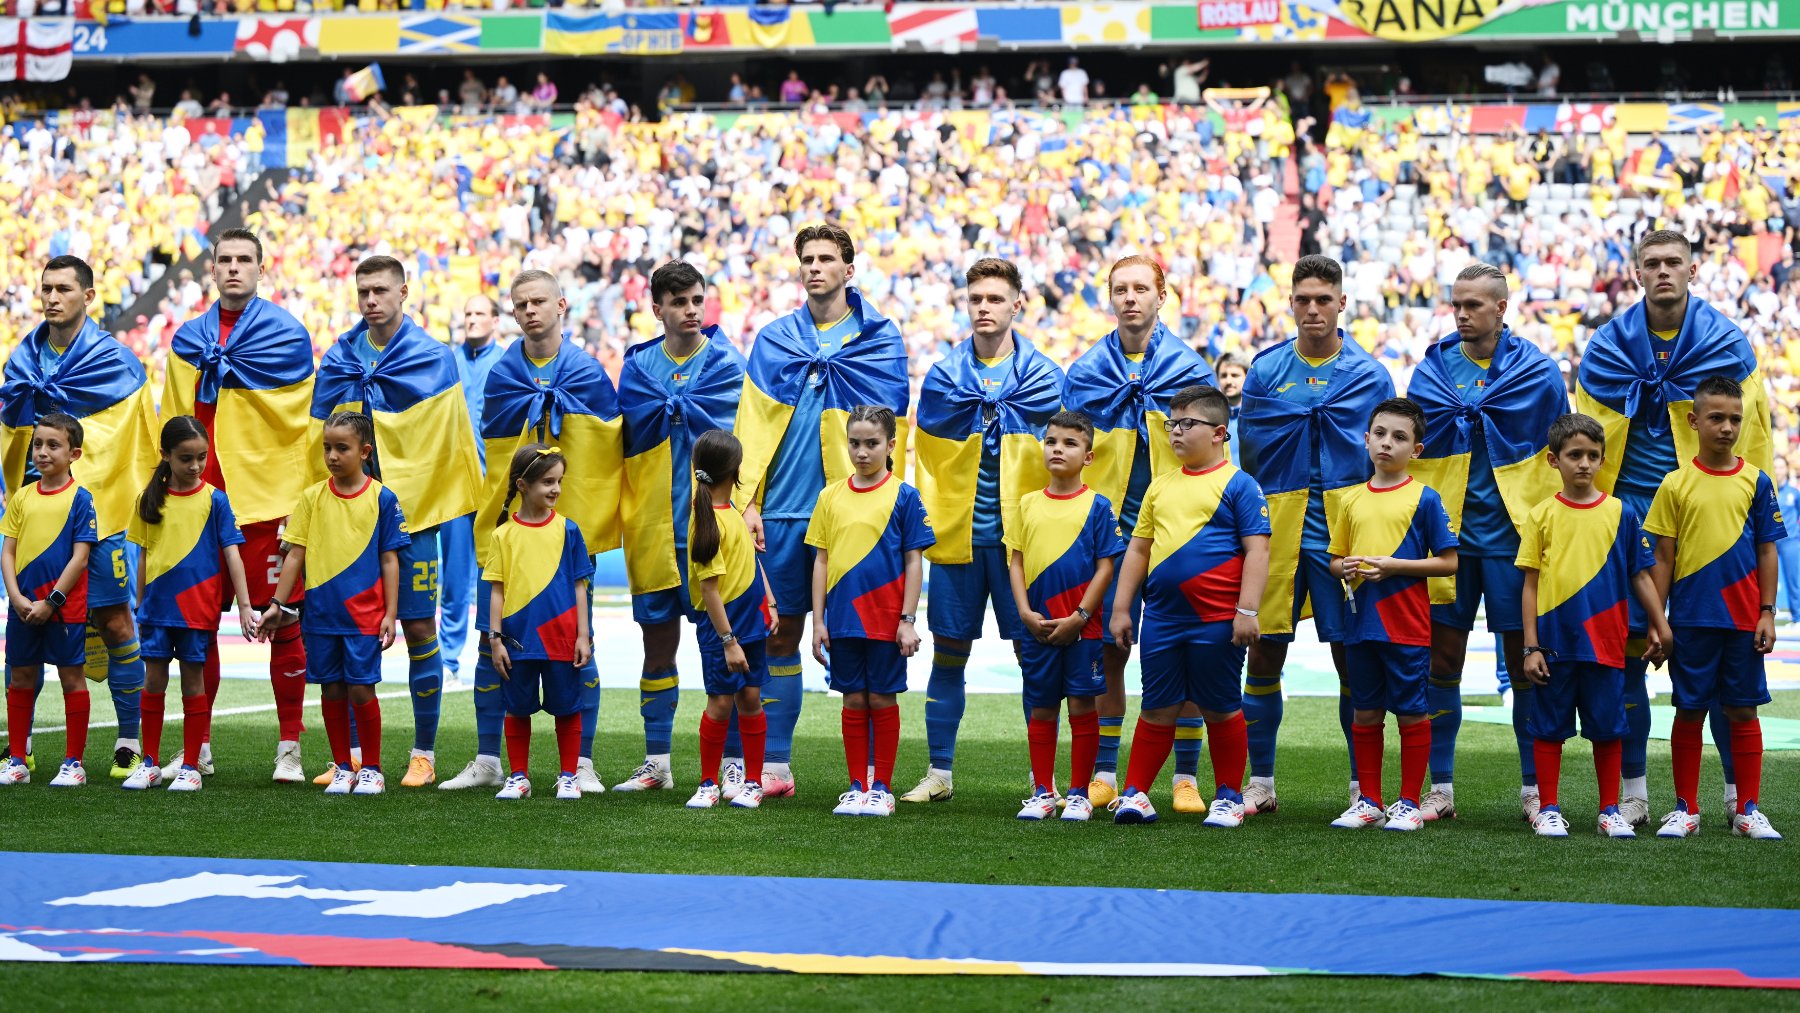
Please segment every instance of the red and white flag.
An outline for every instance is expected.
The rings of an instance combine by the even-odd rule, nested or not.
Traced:
[[[0,19],[0,82],[23,81],[61,81],[69,75],[72,61],[74,22],[70,19]]]
[[[908,4],[889,12],[889,23],[892,41],[897,48],[916,43],[929,50],[956,51],[965,46],[972,46],[979,37],[976,10],[963,8],[937,8],[932,5]]]

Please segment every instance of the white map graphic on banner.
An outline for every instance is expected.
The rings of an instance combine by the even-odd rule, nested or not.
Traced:
[[[201,873],[191,876],[47,901],[51,906],[76,906],[156,908],[215,898],[263,900],[307,899],[353,902],[319,912],[326,915],[354,915],[414,918],[444,918],[564,889],[564,884],[522,884],[462,882],[418,890],[335,889],[290,885],[305,877]]]

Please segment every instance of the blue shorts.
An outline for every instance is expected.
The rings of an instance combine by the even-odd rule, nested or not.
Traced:
[[[766,640],[760,639],[741,644],[750,670],[744,674],[732,672],[727,666],[723,647],[702,650],[700,656],[704,690],[710,696],[733,695],[740,690],[749,687],[762,688],[768,681],[768,668],[765,651]]]
[[[1589,661],[1553,662],[1549,664],[1550,682],[1534,689],[1530,696],[1533,701],[1527,727],[1532,738],[1560,742],[1576,736],[1576,716],[1579,711],[1581,736],[1591,741],[1604,742],[1622,739],[1628,733],[1623,697],[1624,671]]]
[[[341,634],[308,632],[302,631],[307,661],[306,682],[313,684],[347,683],[354,685],[375,685],[381,682],[380,638],[366,634]]]
[[[1116,579],[1109,583],[1104,597],[1101,615],[1103,644],[1111,646],[1115,644],[1111,631],[1111,622],[1116,605],[1116,588],[1119,583]],[[1140,593],[1134,597],[1129,609],[1135,632],[1141,626],[1143,614],[1143,601],[1140,584]],[[1141,642],[1141,635],[1135,638]]]
[[[1755,651],[1754,632],[1682,626],[1674,629],[1674,649],[1669,666],[1672,689],[1672,703],[1678,710],[1707,711],[1716,703],[1726,707],[1760,706],[1771,702],[1765,675],[1765,656]]]
[[[1054,708],[1065,698],[1097,697],[1105,693],[1105,677],[1102,662],[1103,649],[1101,639],[1079,639],[1065,647],[1053,647],[1028,638],[1016,641],[1021,655],[1024,703],[1031,707]]]
[[[906,659],[901,656],[896,642],[854,637],[834,637],[830,639],[827,685],[838,693],[866,692],[880,694],[900,694],[907,690]]]
[[[88,564],[88,605],[90,609],[127,604],[130,600],[130,573],[126,555],[128,548],[125,534],[121,532],[101,540],[92,546]]]
[[[775,598],[778,615],[804,615],[812,610],[812,577],[814,550],[803,541],[809,521],[797,519],[793,520],[764,520],[765,550],[761,560]]]
[[[1516,567],[1514,557],[1480,557],[1461,555],[1455,579],[1456,602],[1450,605],[1432,605],[1431,622],[1467,632],[1474,629],[1477,604],[1485,598],[1487,630],[1492,633],[1515,632],[1523,630],[1522,603],[1523,571]]]
[[[932,636],[971,641],[981,638],[988,603],[991,599],[1000,637],[1004,640],[1020,642],[1030,639],[1023,626],[1012,594],[1007,549],[1003,546],[974,546],[970,564],[931,564],[928,573],[927,623]]]
[[[216,640],[216,631],[168,626],[139,626],[140,656],[145,659],[163,661],[173,660],[194,664],[204,663],[213,651]]]
[[[1343,582],[1329,573],[1330,556],[1325,550],[1302,547],[1295,574],[1292,613],[1292,626],[1297,629],[1301,620],[1304,604],[1310,596],[1316,636],[1319,641],[1326,643],[1342,643],[1348,637],[1350,624],[1344,600]],[[1262,638],[1277,643],[1293,643],[1293,633],[1281,634],[1264,634]]]
[[[509,715],[528,716],[542,710],[554,716],[565,716],[578,713],[581,708],[581,679],[572,662],[537,659],[526,659],[513,662],[508,677],[501,680],[500,691],[505,712]]]
[[[1148,616],[1144,624],[1139,661],[1142,678],[1141,710],[1159,709],[1191,702],[1206,710],[1227,713],[1241,709],[1245,647],[1230,643],[1230,622],[1196,623],[1173,623]]]
[[[1360,710],[1384,710],[1397,715],[1420,715],[1429,713],[1427,691],[1430,667],[1430,646],[1396,644],[1383,641],[1364,641],[1345,646],[1346,679],[1353,707]]]
[[[400,573],[397,618],[401,620],[434,619],[438,613],[439,590],[439,560],[438,527],[434,527],[410,533],[411,543],[397,551]]]
[[[6,661],[8,666],[85,666],[87,624],[52,621],[36,626],[25,623],[9,610],[6,628]]]
[[[677,546],[676,560],[680,581],[675,587],[632,595],[632,620],[641,625],[655,625],[692,618],[691,598],[687,582],[687,553],[685,547]]]

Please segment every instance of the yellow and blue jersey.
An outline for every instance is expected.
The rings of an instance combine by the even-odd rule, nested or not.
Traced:
[[[1333,557],[1382,556],[1400,559],[1424,559],[1458,548],[1458,540],[1437,492],[1411,476],[1399,485],[1378,489],[1367,483],[1353,490],[1344,503],[1342,518],[1328,550]],[[1431,643],[1430,601],[1426,578],[1392,576],[1375,583],[1352,578],[1355,610],[1347,643],[1382,642],[1426,647]]]
[[[1311,360],[1297,352],[1297,342],[1291,341],[1268,354],[1260,355],[1252,362],[1250,369],[1272,396],[1300,405],[1314,406],[1324,399],[1337,366],[1344,356],[1342,350],[1322,360]],[[1311,491],[1305,512],[1300,545],[1307,549],[1325,549],[1330,542],[1324,494],[1326,490],[1320,446],[1315,442],[1308,444],[1308,481]]]
[[[1507,557],[1517,554],[1519,536],[1501,494],[1482,421],[1477,416],[1469,444],[1469,459],[1460,526],[1457,530],[1460,552],[1480,557]],[[1465,404],[1474,405],[1480,401],[1489,383],[1492,359],[1474,359],[1466,351],[1466,344],[1459,342],[1453,351],[1443,355],[1443,362]]]
[[[805,544],[828,551],[825,623],[829,636],[894,641],[904,602],[905,552],[930,547],[936,541],[917,491],[890,472],[879,484],[863,490],[852,485],[853,478],[827,486],[819,494],[805,535]]]
[[[666,340],[658,343],[654,349],[636,357],[637,362],[651,379],[658,383],[671,395],[678,397],[688,391],[697,373],[696,367],[707,360],[708,341],[704,340],[688,355],[677,358],[668,352]],[[672,425],[668,430],[669,455],[684,478],[691,477],[691,451],[695,436],[687,425]],[[691,487],[687,481],[671,482],[671,517],[679,517],[689,514]],[[675,524],[676,551],[682,552],[686,550],[688,525]]]
[[[509,651],[513,659],[572,662],[579,628],[579,609],[587,607],[587,596],[577,594],[577,583],[590,580],[595,570],[577,523],[553,511],[543,522],[523,522],[516,513],[494,533],[481,579],[503,587],[504,614],[498,627],[510,638]]]
[[[1628,439],[1631,453],[1621,455],[1616,485],[1621,494],[1629,492],[1641,499],[1650,499],[1662,483],[1664,476],[1676,471],[1679,465],[1673,430],[1664,411],[1652,405],[1652,410],[1640,412],[1629,420]],[[1671,354],[1679,331],[1650,331],[1649,349],[1651,357],[1646,362],[1649,374],[1645,379],[1659,385],[1668,373]]]
[[[1635,512],[1619,498],[1605,495],[1591,504],[1571,503],[1559,493],[1533,507],[1525,522],[1515,563],[1520,569],[1537,571],[1537,640],[1558,662],[1585,661],[1620,669],[1625,664],[1631,578],[1654,564],[1654,552]]]
[[[1019,503],[1019,530],[1007,532],[1007,546],[1021,554],[1028,602],[1032,610],[1051,620],[1060,620],[1073,614],[1086,594],[1099,560],[1122,557],[1126,547],[1109,500],[1084,485],[1078,492],[1062,497],[1040,489],[1027,495]],[[1083,627],[1081,638],[1098,640],[1103,636],[1098,609]]]
[[[718,549],[712,559],[704,563],[694,560],[689,549],[688,569],[691,604],[696,613],[704,613],[701,583],[708,578],[717,578],[719,593],[732,631],[741,644],[767,639],[769,624],[766,589],[761,567],[757,559],[752,538],[741,514],[729,504],[713,506],[719,531]],[[723,649],[718,634],[705,614],[697,615],[699,645],[703,651],[715,652]],[[692,545],[692,520],[689,521],[686,544]]]
[[[1224,460],[1208,468],[1193,471],[1185,466],[1156,478],[1146,492],[1132,536],[1153,542],[1143,592],[1146,627],[1152,619],[1180,625],[1182,636],[1198,641],[1229,639],[1229,626],[1239,601],[1244,563],[1243,539],[1271,534],[1267,502],[1260,487],[1249,475]]]
[[[378,635],[386,608],[381,569],[381,555],[411,544],[397,495],[379,481],[369,477],[355,494],[340,494],[327,479],[304,490],[281,536],[285,543],[306,548],[304,565],[306,593],[301,629],[309,634]]]
[[[821,366],[810,367],[789,422],[768,468],[762,510],[763,517],[773,519],[804,519],[826,482],[820,427],[823,413],[827,407]],[[817,359],[829,359],[860,334],[863,325],[852,310],[838,321],[817,328]],[[796,312],[810,312],[804,306]]]
[[[1778,541],[1786,534],[1769,475],[1739,457],[1735,467],[1726,471],[1709,471],[1697,461],[1668,475],[1655,495],[1643,526],[1648,533],[1677,540],[1670,596],[1671,625],[1752,631],[1759,620],[1761,597],[1757,566],[1757,545]]]
[[[0,519],[0,536],[14,540],[17,584],[21,592],[36,601],[48,597],[72,557],[76,543],[100,541],[92,495],[71,477],[59,489],[44,490],[41,480],[26,486],[12,496],[4,517]],[[87,568],[83,569],[66,595],[66,603],[60,611],[60,620],[65,623],[83,623],[87,616]]]
[[[989,453],[984,446],[977,470],[971,537],[972,546],[997,546],[1003,543],[1000,481],[1000,457],[998,453]],[[976,359],[975,376],[982,399],[996,398],[1013,368],[1011,356],[1003,356],[992,360]]]
[[[161,523],[149,524],[134,510],[126,537],[143,548],[144,595],[138,606],[138,621],[143,625],[204,630],[217,630],[222,602],[228,600],[223,573],[223,548],[245,542],[225,492],[204,482],[186,493],[169,490],[163,504]]]

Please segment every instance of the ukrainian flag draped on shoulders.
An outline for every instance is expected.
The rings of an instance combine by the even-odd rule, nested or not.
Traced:
[[[1631,420],[1643,416],[1651,434],[1672,434],[1678,463],[1690,460],[1698,452],[1698,435],[1685,423],[1697,385],[1711,376],[1724,376],[1742,383],[1744,419],[1737,446],[1739,456],[1766,472],[1772,469],[1773,447],[1768,391],[1750,343],[1738,327],[1704,300],[1690,295],[1682,326],[1672,342],[1662,343],[1650,335],[1644,302],[1640,301],[1599,328],[1588,342],[1578,373],[1575,408],[1601,422],[1606,436],[1606,455],[1595,484],[1612,493],[1624,456],[1631,452],[1628,442]]]
[[[319,449],[310,438],[309,416],[314,390],[314,367],[310,334],[290,313],[265,299],[251,298],[231,330],[228,345],[221,347],[219,303],[180,326],[173,339],[161,407],[163,419],[198,414],[198,405],[214,405],[212,454],[217,458],[234,515],[243,526],[288,516],[313,472]]]
[[[917,486],[938,541],[924,553],[934,563],[954,564],[971,562],[974,499],[983,455],[996,453],[999,463],[999,492],[1003,531],[1017,528],[1019,497],[1047,486],[1049,477],[1043,463],[1040,441],[1046,421],[1059,409],[1063,376],[1061,368],[1014,331],[1010,367],[998,388],[984,393],[972,338],[959,343],[927,373],[920,392],[915,450]]]
[[[577,523],[589,552],[595,555],[620,546],[620,502],[623,483],[621,418],[618,392],[598,360],[565,338],[556,354],[550,384],[541,387],[532,370],[522,339],[506,350],[489,375],[485,392],[482,435],[489,464],[485,490],[475,522],[477,560],[482,560],[507,496],[511,462],[520,445],[537,441],[560,449],[567,462],[557,511]]]
[[[73,467],[74,476],[92,495],[101,538],[126,531],[136,500],[158,459],[155,400],[143,366],[128,348],[90,319],[84,319],[82,327],[47,374],[40,364],[40,353],[49,340],[47,324],[40,324],[17,345],[6,364],[0,387],[0,454],[8,493],[24,487],[35,420],[52,412],[65,412],[81,422],[84,432],[83,456]]]
[[[481,469],[454,352],[406,316],[373,365],[361,361],[355,349],[368,327],[365,321],[339,337],[319,363],[312,401],[313,433],[317,434],[334,410],[366,411],[374,420],[376,461],[382,483],[393,490],[400,502],[408,532],[421,532],[474,511],[481,482]],[[314,481],[324,480],[322,455],[313,453]]]
[[[1168,418],[1170,399],[1185,386],[1217,383],[1206,361],[1159,321],[1150,337],[1141,361],[1127,359],[1115,329],[1071,364],[1063,385],[1062,407],[1087,413],[1095,426],[1094,463],[1085,473],[1085,483],[1110,501],[1116,516],[1124,503],[1138,441],[1141,436],[1150,449],[1152,478],[1179,466],[1162,425]]]
[[[693,441],[709,430],[734,428],[745,374],[745,361],[718,327],[706,327],[704,346],[684,364],[691,376],[674,392],[644,365],[645,356],[661,355],[666,336],[627,349],[619,380],[618,407],[623,416],[624,486],[620,503],[627,574],[632,595],[677,587],[681,579],[676,558],[676,524],[687,526],[689,517],[675,517],[676,505],[690,503],[693,486],[691,452]],[[674,439],[681,430],[688,434],[685,442]]]
[[[1323,395],[1313,405],[1283,398],[1267,384],[1266,370],[1257,370],[1257,363],[1267,356],[1292,355],[1293,340],[1263,350],[1252,362],[1242,392],[1239,427],[1240,452],[1244,470],[1257,480],[1267,498],[1272,529],[1269,580],[1260,609],[1263,634],[1292,632],[1294,576],[1299,562],[1301,535],[1311,493],[1310,470],[1315,448],[1320,460],[1327,528],[1336,529],[1344,498],[1373,473],[1363,438],[1373,407],[1394,394],[1388,370],[1340,331],[1341,351]]]
[[[1475,426],[1479,423],[1496,486],[1515,528],[1520,528],[1534,506],[1561,489],[1559,474],[1545,460],[1548,427],[1569,409],[1566,387],[1557,364],[1536,346],[1503,328],[1475,402],[1467,403],[1444,359],[1457,354],[1464,339],[1454,333],[1429,347],[1409,383],[1407,396],[1425,411],[1424,453],[1410,466],[1411,473],[1439,494],[1454,529],[1460,531],[1472,457]],[[1447,604],[1454,600],[1454,576],[1430,580],[1433,603]]]
[[[815,370],[824,398],[820,437],[826,484],[842,481],[850,474],[846,429],[850,409],[863,404],[894,409],[898,423],[894,459],[903,470],[908,432],[906,415],[910,405],[907,347],[897,325],[872,307],[854,286],[845,290],[849,307],[860,323],[858,335],[830,356],[819,351],[817,329],[806,305],[766,325],[757,334],[748,360],[735,431],[744,448],[738,491],[739,505],[762,501],[767,470],[781,444],[804,385],[812,381]]]

